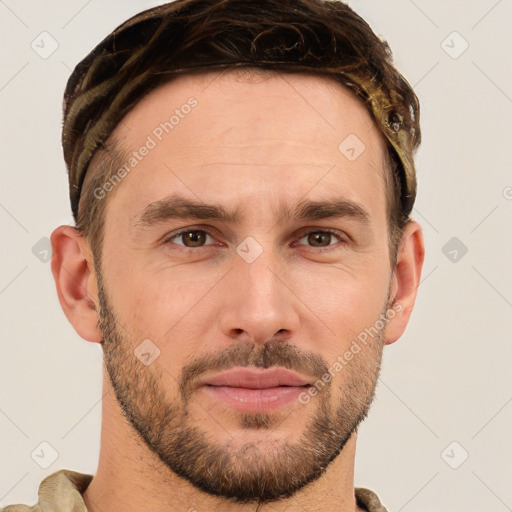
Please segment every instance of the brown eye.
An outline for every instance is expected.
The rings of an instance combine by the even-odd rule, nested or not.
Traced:
[[[183,243],[188,247],[197,247],[203,245],[206,239],[206,233],[199,231],[189,231],[181,234]]]
[[[310,233],[307,238],[309,243],[313,246],[320,246],[322,247],[330,245],[331,237],[332,239],[332,234],[328,233],[320,232],[313,232],[315,233]]]
[[[342,240],[340,236],[336,233],[324,230],[318,231],[312,231],[306,234],[298,241],[301,242],[305,241],[306,245],[319,248],[332,246],[338,241]]]
[[[206,231],[202,230],[187,230],[176,234],[167,241],[171,242],[191,248],[196,247],[201,247],[205,244],[207,237],[211,236]]]

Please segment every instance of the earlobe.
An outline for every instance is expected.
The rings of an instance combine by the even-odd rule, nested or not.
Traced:
[[[93,342],[102,342],[102,335],[98,325],[98,313],[97,282],[93,264],[93,260],[86,242],[78,231],[73,227],[64,225],[55,229],[51,236],[52,249],[53,253],[51,265],[60,304],[66,316],[77,332],[83,339]]]
[[[386,328],[386,344],[391,344],[398,340],[404,332],[411,316],[420,282],[421,272],[424,260],[424,246],[422,230],[420,225],[415,221],[411,220],[404,228],[402,239],[398,249],[397,262],[393,278],[392,286],[391,301],[389,307],[394,311],[394,315],[389,315],[390,319]]]

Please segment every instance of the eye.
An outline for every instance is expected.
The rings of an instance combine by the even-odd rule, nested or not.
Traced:
[[[185,250],[188,249],[201,248],[210,245],[214,245],[216,241],[213,235],[208,230],[202,229],[187,228],[182,230],[167,237],[162,241],[166,244],[170,244],[181,247]],[[296,241],[300,245],[307,245],[312,248],[316,248],[320,251],[325,250],[329,250],[339,242],[343,243],[346,242],[342,232],[325,228],[317,230],[305,232],[303,236]]]
[[[307,245],[308,243],[312,247],[317,247],[322,248],[329,247],[336,244],[338,242],[343,242],[345,241],[342,236],[338,231],[327,229],[322,229],[324,230],[311,231],[297,241],[300,243],[305,240]]]
[[[183,246],[189,248],[200,247],[204,246],[209,236],[213,240],[212,235],[208,232],[204,230],[194,229],[186,229],[174,234],[166,239],[165,243],[172,243]]]

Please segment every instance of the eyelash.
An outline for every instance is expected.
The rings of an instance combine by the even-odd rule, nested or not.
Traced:
[[[179,244],[174,244],[173,240],[184,234],[191,232],[203,232],[215,239],[213,232],[205,228],[192,228],[183,229],[166,237],[163,241],[164,244],[168,245],[172,244],[177,246],[179,251],[186,252],[193,252],[199,249],[205,249],[206,245],[195,247],[189,247]],[[298,240],[300,240],[312,233],[328,233],[333,235],[338,238],[339,242],[343,244],[347,244],[346,236],[340,231],[329,228],[323,228],[321,229],[314,229],[302,232]],[[312,249],[316,252],[324,252],[332,250],[336,247],[336,244],[322,247],[306,246]],[[299,245],[305,245],[304,243]]]

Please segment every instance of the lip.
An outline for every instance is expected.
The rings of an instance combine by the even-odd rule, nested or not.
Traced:
[[[299,395],[311,385],[311,380],[290,370],[281,368],[255,369],[239,367],[203,379],[199,383],[199,389],[206,393],[209,398],[220,402],[229,407],[243,412],[258,413],[264,413],[274,411],[290,404],[298,402]]]
[[[252,368],[238,367],[214,375],[203,380],[199,385],[222,386],[253,389],[267,389],[282,386],[289,386],[300,387],[312,384],[310,380],[288,369],[275,367],[266,369],[258,369]]]

